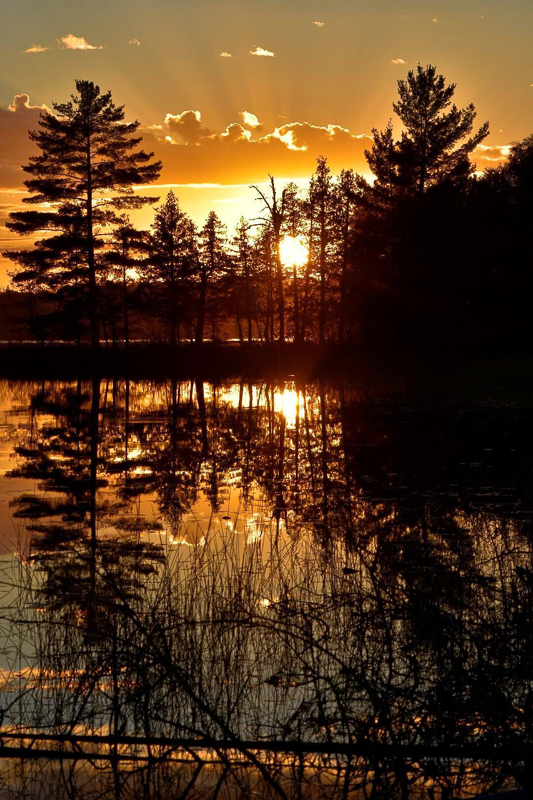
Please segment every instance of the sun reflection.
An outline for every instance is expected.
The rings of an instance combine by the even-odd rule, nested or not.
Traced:
[[[293,237],[291,236],[284,236],[280,243],[280,255],[282,263],[285,267],[293,267],[291,266],[302,267],[307,263],[309,251],[302,236]]]
[[[300,402],[300,393],[293,389],[285,389],[280,393],[275,395],[274,404],[276,413],[282,413],[288,426],[293,427],[296,425],[296,419],[299,414]]]

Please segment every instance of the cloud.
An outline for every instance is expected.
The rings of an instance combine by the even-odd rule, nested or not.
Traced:
[[[258,46],[257,45],[254,49],[249,51],[249,55],[255,56],[268,57],[274,57],[275,53]]]
[[[405,65],[407,62],[403,59],[401,58],[391,59],[391,63],[397,65]]]
[[[238,123],[231,123],[220,136],[221,139],[225,139],[230,142],[250,141],[252,136],[251,132]],[[211,138],[216,138],[216,135],[212,135]]]
[[[134,38],[128,41],[130,42],[127,42],[131,45],[140,46],[140,41],[138,38]]]
[[[292,122],[276,128],[272,133],[263,137],[258,141],[267,143],[273,139],[277,139],[285,145],[289,151],[302,152],[310,151],[317,155],[321,154],[321,149],[333,151],[341,150],[348,153],[354,147],[362,146],[363,151],[369,144],[372,138],[364,134],[354,135],[348,129],[338,125],[330,124],[326,126],[319,126],[304,122]]]
[[[313,22],[312,20],[312,24],[320,28],[324,27],[324,23],[323,22],[314,20]]]
[[[33,45],[23,52],[28,53],[41,53],[49,50],[50,48],[46,46],[38,45]]]
[[[204,216],[206,207],[214,198],[221,199],[232,197],[231,185],[239,184],[244,187],[265,182],[269,173],[275,176],[280,186],[291,180],[301,180],[305,186],[316,165],[316,157],[324,155],[334,173],[338,174],[342,168],[352,168],[360,172],[366,171],[364,151],[371,143],[370,137],[352,135],[347,129],[337,125],[316,126],[306,122],[290,122],[279,120],[280,124],[264,132],[258,127],[246,126],[243,115],[223,129],[214,132],[198,110],[190,109],[180,112],[168,113],[164,119],[150,119],[142,131],[142,147],[163,161],[162,180],[148,190],[150,194],[165,195],[164,184],[188,186],[187,190],[177,187],[185,209],[198,218]],[[0,202],[16,204],[22,200],[26,175],[21,168],[39,149],[29,138],[28,131],[37,129],[40,112],[47,107],[32,104],[27,94],[18,94],[9,108],[0,108],[0,189],[5,190]],[[226,208],[231,215],[250,214],[249,206],[244,199],[241,207],[237,201],[218,206],[221,211]],[[13,244],[6,242],[2,248],[22,246],[19,237],[13,237]],[[139,225],[149,225],[151,220],[149,209]],[[0,263],[0,286],[4,266]],[[0,209],[0,217],[10,209]],[[240,186],[234,192],[243,195]],[[194,192],[195,187],[202,188],[202,192]]]
[[[490,167],[495,167],[504,163],[507,159],[510,153],[510,145],[489,145],[479,144],[474,151],[472,160],[475,161],[477,167],[483,169]]]
[[[287,148],[289,150],[297,152],[303,152],[307,151],[308,147],[305,143],[299,146],[295,141],[294,132],[289,126],[285,126],[287,129],[278,128],[274,130],[274,132],[264,139],[277,139],[282,142]]]
[[[45,104],[39,105],[30,105],[29,94],[24,93],[15,95],[12,103],[7,110],[13,113],[22,112],[38,112],[45,111],[51,114],[51,110]]]
[[[224,52],[218,53],[219,57],[224,58],[233,58],[233,54],[230,53],[226,51],[222,51]]]
[[[339,172],[343,168],[351,168],[364,174],[369,174],[363,150],[370,148],[371,137],[337,124],[316,125],[306,121],[279,120],[272,128],[264,130],[257,116],[249,111],[242,111],[238,119],[217,132],[204,121],[199,110],[190,109],[177,113],[168,113],[163,120],[154,120],[142,129],[144,150],[152,150],[163,162],[162,183],[210,184],[257,183],[270,173],[280,178],[307,179],[314,171],[316,159],[320,154],[326,156],[333,172]],[[50,111],[46,105],[34,105],[26,93],[16,94],[9,108],[0,108],[0,189],[20,190],[27,175],[20,169],[38,149],[28,136],[28,131],[37,129],[41,111]],[[508,144],[479,145],[473,156],[479,170],[505,162],[509,152]]]
[[[432,21],[434,23],[438,23],[439,21],[439,19],[437,18],[433,18]]]
[[[75,50],[99,50],[103,49],[103,45],[97,46],[89,44],[84,37],[78,37],[70,33],[57,40],[60,49]]]
[[[333,124],[321,126],[305,122],[284,123],[262,135],[260,126],[254,127],[248,126],[241,111],[242,123],[232,122],[222,133],[214,132],[204,125],[200,112],[190,110],[177,114],[167,113],[162,130],[152,126],[143,128],[143,148],[155,151],[156,157],[163,161],[162,182],[195,184],[212,183],[228,184],[237,182],[245,184],[261,182],[269,172],[280,178],[308,179],[314,170],[318,155],[326,156],[333,171],[339,172],[343,168],[352,168],[360,172],[369,172],[363,152],[371,144],[371,137],[364,134],[353,134],[346,128]]]
[[[8,189],[22,188],[24,180],[28,177],[22,170],[22,165],[28,163],[29,156],[37,154],[37,145],[29,139],[28,131],[38,129],[38,123],[41,112],[51,112],[47,105],[31,105],[28,94],[22,93],[15,96],[11,105],[6,108],[0,108],[0,140],[2,144],[0,151],[0,187]]]
[[[213,132],[206,128],[203,128],[201,124],[201,113],[198,111],[188,110],[177,115],[167,114],[164,121],[170,133],[172,140],[175,140],[176,136],[180,138],[184,144],[197,144],[200,138],[212,135]]]
[[[239,113],[243,121],[244,125],[250,128],[257,129],[262,127],[262,126],[256,115],[248,111],[244,111]]]

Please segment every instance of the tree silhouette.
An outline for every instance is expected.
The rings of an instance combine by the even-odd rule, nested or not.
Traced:
[[[339,305],[338,338],[339,343],[344,343],[346,336],[346,332],[348,312],[348,289],[349,255],[355,208],[359,197],[359,189],[353,170],[342,170],[339,180],[334,186],[336,213],[336,230],[337,256],[339,260]]]
[[[273,231],[271,225],[262,225],[253,240],[252,252],[257,279],[258,293],[258,313],[257,322],[260,338],[267,343],[275,342],[274,297],[274,266],[276,261]],[[262,322],[262,328],[259,323],[260,318]]]
[[[18,265],[9,277],[21,292],[2,299],[13,307],[2,327],[20,337],[83,342],[88,330],[96,348],[102,330],[106,342],[131,341],[130,323],[145,341],[151,336],[177,344],[184,340],[201,345],[209,322],[214,343],[233,338],[236,328],[241,344],[256,338],[267,344],[277,341],[356,342],[381,347],[393,341],[419,346],[459,347],[466,341],[491,347],[529,342],[532,329],[526,301],[533,289],[533,274],[529,268],[533,148],[531,136],[510,146],[507,163],[478,175],[471,157],[488,134],[487,122],[476,131],[474,105],[459,109],[453,102],[455,88],[432,66],[419,66],[398,82],[399,98],[393,106],[404,128],[396,140],[391,120],[383,130],[373,129],[373,141],[365,156],[375,179],[371,182],[347,169],[334,177],[325,158],[319,157],[308,191],[299,193],[292,184],[279,191],[271,175],[267,188],[253,187],[262,203],[260,218],[240,221],[236,237],[229,242],[220,219],[211,212],[200,234],[172,192],[155,214],[146,252],[143,231],[136,231],[123,213],[153,199],[133,195],[133,186],[158,176],[160,164],[138,149],[137,123],[125,123],[123,110],[89,81],[77,81],[78,96],[42,117],[40,130],[31,135],[42,151],[27,167],[29,196],[24,202],[48,204],[43,209],[12,213],[8,227],[21,234],[42,236],[33,247],[4,254]],[[293,264],[281,264],[280,243],[285,235],[305,237],[309,253],[301,276]]]
[[[321,156],[317,159],[317,166],[316,171],[311,180],[310,191],[313,207],[316,211],[317,217],[317,226],[316,230],[318,250],[319,282],[320,297],[319,302],[319,329],[318,340],[320,345],[325,344],[326,332],[326,286],[328,275],[328,253],[332,238],[331,226],[333,222],[332,212],[333,200],[333,191],[331,174],[325,158]]]
[[[370,169],[375,176],[375,180],[371,188],[366,185],[367,191],[371,198],[374,209],[384,212],[390,209],[399,188],[402,184],[402,175],[400,170],[401,156],[394,138],[392,121],[389,121],[383,132],[372,128],[373,142],[371,150],[365,150],[365,156]]]
[[[194,225],[190,219],[181,209],[174,193],[170,190],[165,202],[156,212],[152,228],[151,249],[150,258],[147,268],[148,277],[152,278],[162,291],[158,298],[158,303],[163,312],[170,329],[170,342],[173,347],[177,344],[179,333],[180,299],[183,303],[185,290],[197,262],[196,231]]]
[[[120,282],[122,291],[121,303],[122,307],[122,319],[124,342],[127,348],[130,338],[130,316],[131,294],[133,279],[131,272],[137,273],[139,277],[143,273],[149,247],[147,232],[136,229],[125,214],[114,230],[107,256],[113,282]]]
[[[200,256],[198,261],[199,285],[196,337],[196,344],[203,344],[208,286],[213,290],[217,281],[221,278],[227,266],[227,255],[225,251],[226,229],[214,211],[210,213],[200,233]],[[217,297],[212,297],[213,310],[213,342],[216,337],[216,309]],[[216,294],[216,289],[212,294]]]
[[[61,312],[53,311],[40,321],[42,328],[46,325],[53,331],[56,327],[56,323],[60,322],[63,336],[67,338],[73,337],[79,345],[83,335],[83,323],[87,318],[88,294],[87,272],[84,253],[85,237],[83,212],[76,204],[68,202],[63,204],[53,212],[17,212],[23,215],[23,220],[12,215],[13,222],[5,223],[21,234],[35,226],[48,236],[36,242],[36,247],[4,254],[18,264],[18,270],[9,274],[14,284],[26,293],[38,294],[43,298],[55,298]]]
[[[253,255],[252,244],[250,240],[250,226],[247,220],[243,217],[241,217],[235,231],[233,242],[235,252],[235,259],[241,271],[241,280],[237,285],[236,297],[237,319],[239,325],[241,312],[245,319],[247,324],[247,340],[250,344],[253,339],[253,323],[252,296],[253,292],[252,281],[252,277],[254,261]],[[241,281],[244,289],[244,302],[239,298]]]
[[[90,81],[76,80],[77,93],[68,103],[54,104],[54,113],[41,114],[39,130],[30,133],[30,137],[40,148],[42,154],[32,157],[24,169],[32,177],[25,182],[30,195],[24,202],[50,205],[55,208],[55,213],[39,211],[14,212],[7,227],[23,235],[33,234],[43,230],[56,233],[52,246],[45,240],[37,241],[41,271],[56,273],[54,279],[63,285],[72,283],[72,272],[54,258],[46,258],[54,244],[59,247],[64,259],[74,255],[76,276],[87,288],[92,346],[99,347],[99,328],[97,286],[101,260],[98,255],[104,246],[100,230],[120,222],[116,211],[139,208],[157,198],[135,195],[131,186],[152,182],[158,177],[162,162],[149,162],[153,154],[136,149],[142,138],[133,136],[139,127],[139,122],[124,122],[124,109],[113,104],[110,91],[102,95],[99,87]]]
[[[272,226],[275,251],[276,279],[279,331],[278,335],[280,344],[285,344],[285,307],[284,280],[280,250],[280,244],[282,236],[282,228],[285,217],[286,209],[286,190],[283,190],[280,198],[277,193],[274,178],[269,176],[270,197],[268,199],[265,193],[256,186],[253,187],[265,205],[262,210],[267,212],[268,223]]]
[[[289,183],[285,190],[285,200],[286,208],[283,232],[294,239],[303,234],[304,218],[304,210],[302,201],[298,193],[298,187],[293,183]],[[293,341],[298,342],[300,338],[300,302],[299,281],[296,262],[285,266],[292,266],[293,278]]]
[[[436,67],[429,65],[425,68],[418,64],[416,71],[410,70],[406,79],[398,81],[399,100],[393,104],[393,109],[402,122],[404,128],[399,146],[399,150],[403,163],[402,168],[409,171],[412,188],[421,197],[429,187],[445,180],[453,182],[462,181],[474,172],[475,166],[469,160],[470,155],[489,133],[489,123],[485,122],[476,134],[471,136],[476,112],[473,103],[464,109],[458,109],[454,103],[450,108],[457,84],[446,85],[445,77],[437,74]]]

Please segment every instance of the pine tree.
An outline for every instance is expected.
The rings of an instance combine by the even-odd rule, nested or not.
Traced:
[[[101,236],[102,229],[119,223],[118,211],[136,209],[147,203],[155,202],[156,198],[135,195],[131,186],[153,182],[160,174],[161,162],[150,162],[153,154],[137,149],[142,137],[133,137],[139,126],[139,121],[125,122],[123,107],[114,105],[110,92],[101,95],[100,88],[90,81],[76,80],[77,95],[72,95],[70,102],[53,105],[54,113],[42,113],[39,123],[40,128],[30,133],[30,138],[40,147],[41,153],[30,158],[30,163],[22,168],[32,177],[25,182],[30,197],[23,199],[27,203],[52,206],[55,211],[36,211],[14,212],[7,227],[23,235],[31,235],[43,230],[51,232],[53,236],[35,243],[39,254],[31,267],[39,277],[57,288],[79,281],[87,290],[92,347],[99,347],[99,328],[97,286],[104,242]],[[14,259],[25,268],[29,260],[15,252]]]
[[[372,186],[368,186],[365,195],[368,204],[372,206],[374,211],[380,212],[389,210],[402,184],[402,176],[400,167],[401,157],[397,143],[394,138],[392,121],[390,119],[385,129],[380,132],[377,128],[372,129],[373,143],[370,150],[365,150],[365,156],[371,171],[375,175],[375,180]]]
[[[349,249],[351,230],[353,223],[354,212],[358,197],[358,187],[353,170],[342,170],[340,177],[334,188],[336,220],[336,233],[337,255],[339,262],[339,315],[338,342],[342,344],[345,340],[348,311],[348,283]]]
[[[328,249],[331,239],[331,233],[330,229],[332,222],[333,189],[331,176],[326,158],[319,156],[315,173],[311,179],[310,192],[312,203],[317,216],[317,230],[319,257],[319,281],[320,289],[319,312],[319,344],[323,346],[325,342],[326,310],[326,285],[328,274]]]
[[[181,209],[174,193],[170,191],[164,204],[157,210],[152,227],[150,262],[146,275],[164,290],[161,305],[165,310],[166,320],[170,328],[170,342],[173,347],[177,344],[179,333],[179,306],[198,260],[195,226],[190,219]]]
[[[457,84],[446,85],[445,76],[437,75],[436,67],[429,65],[425,68],[418,64],[416,71],[411,70],[406,79],[398,81],[399,101],[393,104],[393,109],[403,123],[403,131],[399,149],[404,162],[404,168],[411,171],[411,184],[418,195],[423,196],[427,188],[445,180],[453,182],[463,180],[474,172],[475,167],[469,160],[470,155],[489,133],[488,121],[471,137],[476,112],[473,103],[462,110],[451,104]]]
[[[274,308],[274,266],[276,262],[276,255],[277,251],[273,226],[269,223],[261,226],[258,233],[253,242],[253,255],[257,270],[260,290],[259,294],[261,301],[260,305],[264,322],[262,337],[266,343],[274,343],[275,339]]]
[[[247,220],[242,216],[236,228],[233,244],[236,252],[235,259],[241,271],[241,277],[244,290],[243,302],[236,298],[236,306],[238,310],[238,315],[242,307],[247,324],[247,341],[251,344],[253,340],[252,294],[252,267],[254,260],[253,255],[252,244],[250,240],[250,226]]]
[[[111,270],[111,278],[113,282],[120,282],[122,293],[123,334],[125,346],[129,346],[130,334],[130,297],[132,280],[130,276],[132,271],[142,272],[144,262],[149,247],[147,232],[136,229],[132,224],[128,216],[124,215],[121,219],[120,224],[114,229],[112,238],[107,256],[107,260]]]
[[[315,198],[310,190],[307,197],[303,202],[303,210],[306,226],[306,236],[308,251],[307,263],[305,268],[304,279],[304,286],[302,302],[301,321],[299,339],[305,343],[308,323],[311,288],[311,272],[314,261],[315,241]]]
[[[83,333],[83,324],[86,319],[88,303],[88,288],[86,280],[86,264],[84,256],[85,228],[83,212],[75,203],[65,203],[54,211],[40,212],[22,212],[25,221],[8,222],[7,226],[22,233],[26,230],[32,231],[36,225],[42,233],[49,234],[36,242],[36,246],[18,251],[11,251],[3,254],[17,264],[18,269],[9,273],[12,283],[26,293],[32,294],[35,298],[52,299],[61,310],[48,313],[45,318],[42,314],[38,321],[40,330],[44,331],[45,326],[55,328],[57,321],[61,323],[61,338],[74,337],[79,346]],[[17,216],[12,214],[12,220]]]
[[[221,277],[227,266],[227,255],[225,251],[226,237],[226,229],[215,212],[209,212],[206,222],[200,233],[200,258],[198,264],[199,290],[196,337],[196,343],[201,345],[203,341],[209,282],[214,283]],[[213,341],[216,337],[216,309],[213,307]],[[217,304],[214,296],[213,303]]]

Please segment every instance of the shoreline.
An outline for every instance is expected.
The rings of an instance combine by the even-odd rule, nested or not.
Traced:
[[[0,379],[89,379],[93,377],[124,379],[164,379],[168,378],[213,380],[236,379],[269,379],[304,383],[321,379],[340,379],[365,385],[428,382],[445,386],[484,383],[524,386],[533,385],[533,357],[530,353],[478,352],[474,350],[448,351],[432,347],[416,350],[401,346],[370,349],[352,345],[280,344],[187,344],[174,347],[164,344],[133,344],[128,347],[103,347],[95,353],[90,347],[64,343],[40,345],[0,343]]]

